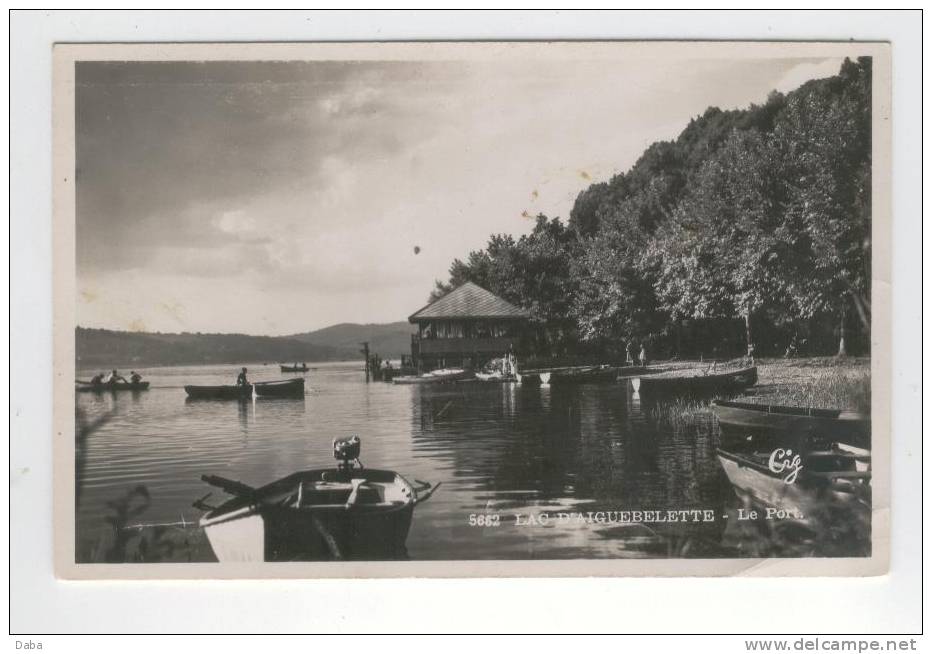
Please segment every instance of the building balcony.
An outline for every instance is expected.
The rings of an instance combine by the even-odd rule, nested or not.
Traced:
[[[458,355],[481,354],[503,354],[518,346],[518,337],[498,337],[496,338],[462,338],[412,339],[419,349],[420,355]]]

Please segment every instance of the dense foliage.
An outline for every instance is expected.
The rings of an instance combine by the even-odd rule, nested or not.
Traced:
[[[670,353],[688,354],[709,345],[697,340],[696,324],[719,325],[741,321],[737,340],[782,352],[792,335],[809,340],[809,352],[825,348],[841,334],[849,314],[860,319],[853,326],[865,346],[870,323],[871,192],[871,60],[845,61],[837,76],[809,82],[789,94],[772,93],[765,104],[731,112],[711,108],[688,125],[675,141],[653,143],[629,171],[581,191],[566,223],[541,215],[527,236],[492,235],[486,248],[452,264],[448,283],[437,282],[432,299],[469,280],[533,312],[553,352],[601,344],[647,342]],[[735,331],[717,331],[723,342]]]

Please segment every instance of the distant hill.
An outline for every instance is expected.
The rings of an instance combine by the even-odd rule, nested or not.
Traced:
[[[303,362],[362,360],[360,350],[362,341],[370,342],[370,351],[383,357],[397,357],[410,351],[410,335],[415,327],[405,322],[366,325],[343,323],[312,332],[281,337],[212,333],[163,333],[129,332],[76,327],[76,366],[83,368],[103,368],[132,365],[141,366],[250,363]]]
[[[76,366],[85,368],[135,365],[139,366],[168,365],[284,362],[307,361],[328,361],[362,359],[357,351],[315,344],[285,337],[270,337],[235,334],[182,333],[176,334],[124,332],[99,329],[89,329],[78,327],[76,331]]]
[[[370,351],[384,358],[398,358],[401,354],[410,354],[411,342],[411,334],[416,330],[416,326],[405,321],[385,324],[368,324],[342,323],[311,332],[296,334],[286,337],[298,341],[352,351],[358,353],[362,342],[369,342]]]

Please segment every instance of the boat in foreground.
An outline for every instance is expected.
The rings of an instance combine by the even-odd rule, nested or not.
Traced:
[[[756,365],[743,368],[718,372],[713,369],[675,371],[640,377],[637,389],[643,396],[658,395],[713,395],[717,393],[737,393],[757,383],[758,376]]]
[[[193,505],[207,511],[200,521],[217,559],[221,562],[305,561],[356,559],[368,560],[401,558],[407,555],[405,545],[415,506],[427,500],[439,486],[420,481],[416,487],[394,471],[363,468],[358,459],[360,442],[358,437],[333,441],[334,455],[339,462],[336,468],[309,470],[292,474],[259,488],[214,476],[202,476],[204,481],[235,496],[215,509],[205,504],[206,496]]]
[[[253,386],[249,384],[244,385],[229,385],[209,386],[185,385],[184,389],[190,399],[251,399],[253,391]]]
[[[90,382],[82,381],[77,381],[75,390],[78,392],[96,392],[100,393],[105,392],[128,391],[141,391],[148,390],[150,383],[146,381],[136,382],[124,382],[95,384]]]
[[[749,433],[768,433],[774,435],[790,434],[798,438],[818,438],[825,442],[839,442],[862,448],[870,448],[871,423],[869,415],[838,409],[823,409],[760,404],[745,402],[717,400],[712,402],[712,409],[723,430],[742,436]]]
[[[304,377],[290,380],[267,382],[257,382],[253,384],[257,396],[262,397],[303,397],[305,390],[305,382]]]

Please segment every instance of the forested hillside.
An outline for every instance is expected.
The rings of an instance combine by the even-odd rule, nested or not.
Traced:
[[[342,323],[311,332],[293,335],[288,338],[317,345],[333,347],[349,351],[358,352],[362,342],[368,342],[371,352],[376,353],[385,358],[397,358],[404,354],[410,354],[411,342],[411,335],[415,330],[415,326],[406,321],[383,324],[366,324]]]
[[[410,352],[410,335],[414,327],[406,322],[384,324],[365,324],[343,323],[311,332],[280,337],[237,334],[183,333],[178,334],[131,332],[80,328],[76,328],[76,357],[78,366],[147,365],[173,365],[227,363],[282,363],[348,360],[363,360],[360,348],[361,341],[370,341],[370,351],[385,358],[395,358]]]
[[[78,327],[76,331],[76,364],[79,368],[124,366],[173,365],[225,363],[263,363],[362,359],[356,351],[308,343],[289,338],[254,336],[239,334],[212,334],[188,333],[174,334],[125,332],[99,329],[87,329]]]
[[[742,351],[750,341],[758,353],[781,353],[794,334],[809,353],[834,352],[845,335],[849,349],[864,351],[869,347],[871,235],[871,60],[846,61],[836,77],[811,81],[787,95],[773,92],[763,105],[728,112],[713,107],[691,121],[675,141],[652,143],[630,170],[581,191],[567,221],[542,215],[528,236],[491,235],[487,247],[451,264],[449,281],[436,283],[432,299],[469,280],[533,312],[547,350],[564,353],[592,348],[620,348],[629,338],[668,355]]]

